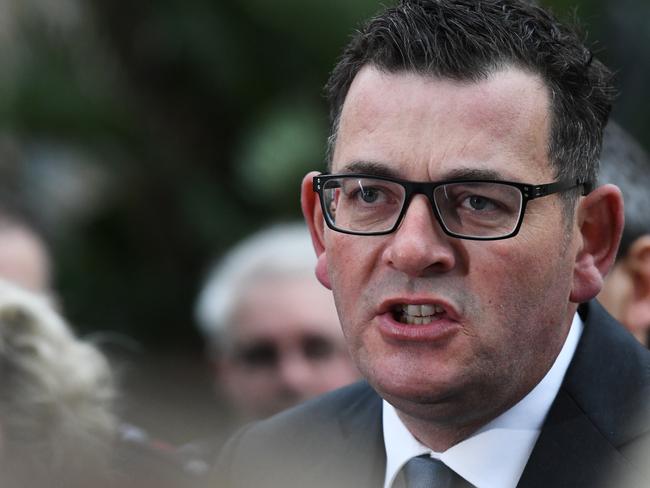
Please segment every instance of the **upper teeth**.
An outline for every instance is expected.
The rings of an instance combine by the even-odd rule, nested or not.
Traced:
[[[431,316],[437,314],[443,313],[444,311],[443,307],[439,305],[426,304],[422,304],[414,305],[410,304],[408,305],[401,305],[400,308],[403,314],[416,317],[424,317]]]

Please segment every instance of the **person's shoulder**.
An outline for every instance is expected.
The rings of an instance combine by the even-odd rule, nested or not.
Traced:
[[[283,435],[290,435],[295,432],[303,436],[310,431],[330,429],[330,424],[344,421],[352,416],[363,415],[364,410],[373,405],[380,405],[381,399],[373,389],[364,381],[360,381],[351,385],[330,392],[268,418],[250,425],[243,429],[239,434],[248,436]]]
[[[579,311],[585,325],[584,331],[574,358],[574,362],[586,361],[592,370],[596,370],[607,377],[613,372],[617,383],[623,387],[627,384],[631,385],[633,391],[637,391],[641,388],[650,388],[650,351],[636,340],[625,328],[608,313],[600,303],[595,300],[581,306]]]
[[[215,477],[222,486],[251,486],[261,483],[267,486],[300,486],[296,482],[297,473],[304,473],[307,465],[309,472],[320,469],[324,465],[314,466],[314,460],[327,460],[335,464],[333,455],[353,445],[369,451],[381,441],[381,399],[367,383],[360,382],[332,392],[280,413],[268,419],[256,422],[243,428],[228,441],[222,450],[215,471]],[[251,458],[255,460],[254,467],[250,462]]]
[[[585,323],[583,335],[565,379],[565,386],[582,409],[613,444],[621,446],[639,437],[650,435],[650,419],[648,415],[650,411],[650,352],[640,344],[614,319],[605,310],[598,302],[594,301],[581,308],[581,314]]]

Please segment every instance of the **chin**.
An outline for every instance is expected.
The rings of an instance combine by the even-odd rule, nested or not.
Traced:
[[[417,404],[429,405],[444,402],[450,397],[454,395],[455,388],[453,387],[451,382],[441,379],[435,380],[429,376],[423,378],[421,372],[420,375],[410,378],[406,375],[402,375],[397,378],[393,376],[369,378],[369,382],[379,394],[391,403],[396,402],[405,402]],[[426,383],[423,379],[429,380]]]

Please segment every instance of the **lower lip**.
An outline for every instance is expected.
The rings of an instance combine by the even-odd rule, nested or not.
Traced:
[[[458,322],[445,318],[434,320],[428,324],[412,325],[399,322],[393,317],[392,313],[387,313],[377,317],[379,318],[378,327],[380,334],[387,340],[393,342],[420,342],[427,343],[440,342],[448,339],[452,336],[459,332],[461,328]]]

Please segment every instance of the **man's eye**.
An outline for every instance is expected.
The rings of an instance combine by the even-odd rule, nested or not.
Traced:
[[[359,193],[364,202],[368,203],[372,203],[376,202],[379,197],[380,193],[380,192],[375,189],[371,188],[363,188],[365,189],[361,189]]]
[[[277,348],[274,344],[267,342],[260,342],[242,346],[240,347],[236,353],[239,362],[251,368],[274,368],[278,361],[278,352]]]
[[[461,206],[472,210],[481,211],[485,211],[494,210],[498,207],[491,199],[477,195],[472,195],[465,198],[462,202]]]
[[[308,336],[303,339],[302,344],[303,353],[305,357],[311,360],[321,360],[328,359],[334,355],[336,351],[336,346],[332,341],[324,337],[316,336]]]

